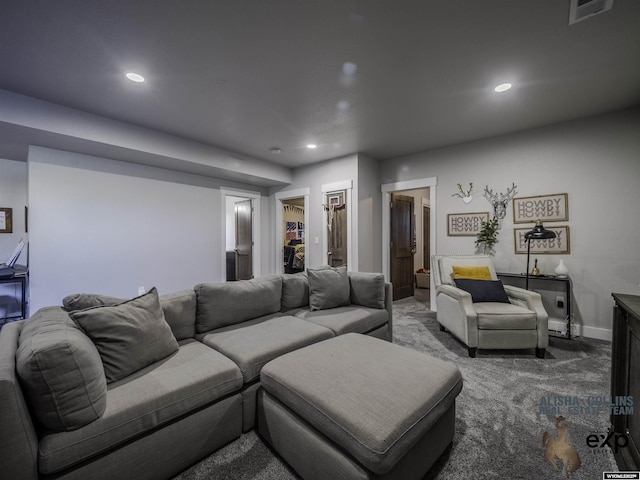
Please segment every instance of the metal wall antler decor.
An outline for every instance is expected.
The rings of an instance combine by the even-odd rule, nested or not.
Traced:
[[[469,183],[469,189],[465,191],[460,183],[457,184],[459,192],[460,193],[456,193],[451,196],[456,196],[462,199],[465,204],[467,204],[471,202],[473,197],[471,195],[473,187],[473,183]]]
[[[494,211],[494,217],[499,219],[503,219],[506,215],[507,205],[510,200],[515,196],[517,187],[512,182],[512,187],[508,188],[506,193],[495,193],[486,186],[484,190],[484,196],[489,202],[492,206]]]

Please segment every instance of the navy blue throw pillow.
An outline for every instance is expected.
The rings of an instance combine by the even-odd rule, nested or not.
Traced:
[[[470,293],[474,303],[487,302],[493,302],[510,303],[501,280],[479,280],[458,278],[454,280],[457,287]]]

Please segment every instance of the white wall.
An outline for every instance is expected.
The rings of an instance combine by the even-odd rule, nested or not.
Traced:
[[[447,237],[446,213],[490,211],[490,204],[481,196],[485,185],[503,193],[514,181],[518,188],[518,197],[567,192],[569,199],[569,221],[557,224],[569,224],[571,236],[571,253],[562,256],[573,280],[575,323],[582,325],[581,334],[608,339],[610,335],[613,300],[610,292],[640,294],[640,223],[637,216],[640,203],[640,161],[640,110],[635,109],[422,153],[381,162],[381,184],[426,177],[438,177],[437,213],[437,253],[474,253],[474,237]],[[513,216],[511,206],[503,222],[495,255],[496,267],[502,271],[521,272],[525,271],[526,255],[514,255]],[[474,182],[473,201],[467,205],[451,194],[456,193],[458,183],[465,185]],[[559,255],[536,255],[542,273],[552,273],[559,260]]]
[[[220,233],[222,207],[220,186],[247,188],[246,184],[232,184],[215,179],[95,157],[31,146],[29,153],[28,171],[29,185],[29,221],[31,253],[31,313],[44,306],[59,304],[65,295],[81,292],[94,292],[123,297],[136,296],[139,286],[156,286],[161,294],[189,288],[200,282],[224,281],[226,267],[223,261],[224,240]]]
[[[358,234],[358,270],[364,272],[382,272],[381,237],[381,192],[379,178],[378,161],[363,154],[358,154],[357,200],[358,204],[357,226]]]
[[[25,207],[27,203],[27,163],[12,160],[0,159],[0,208],[12,208],[12,233],[0,233],[0,263],[5,262],[12,253],[21,238],[28,239],[25,230]],[[2,284],[0,288],[0,318],[20,314],[19,300],[21,292],[18,284]],[[16,262],[23,265],[27,264],[27,248],[25,248]]]

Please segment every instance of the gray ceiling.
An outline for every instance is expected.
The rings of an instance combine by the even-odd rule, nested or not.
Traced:
[[[194,0],[3,0],[0,6],[0,88],[268,161],[292,167],[357,152],[382,159],[640,105],[640,0],[615,0],[612,10],[569,26],[569,0],[251,0],[198,1]],[[38,133],[0,122],[0,157],[20,156],[20,147]],[[146,76],[145,84],[135,85],[122,77],[130,69]],[[502,81],[512,81],[514,88],[500,96],[491,90]],[[282,148],[280,156],[269,153],[272,146]],[[307,143],[319,144],[315,151],[305,149]]]

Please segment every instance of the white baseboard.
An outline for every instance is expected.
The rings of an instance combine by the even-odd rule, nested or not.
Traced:
[[[608,329],[572,324],[572,335],[609,341],[612,341],[612,330]],[[566,323],[559,321],[549,320],[549,330],[566,333]]]

